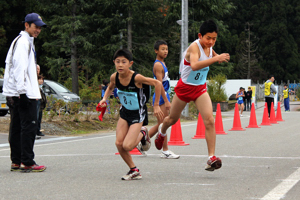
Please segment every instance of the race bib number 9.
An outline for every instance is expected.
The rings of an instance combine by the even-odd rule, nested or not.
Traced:
[[[195,71],[191,71],[191,72],[188,77],[187,80],[187,82],[191,83],[195,85],[204,85],[206,81],[208,72],[209,71],[209,67],[208,67]]]
[[[131,110],[139,110],[139,105],[138,101],[137,94],[136,92],[127,92],[119,90],[118,89],[118,93],[117,91],[119,98],[119,99],[123,107],[124,106],[126,109]]]

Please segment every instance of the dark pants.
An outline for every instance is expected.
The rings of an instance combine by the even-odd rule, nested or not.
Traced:
[[[265,102],[267,103],[268,111],[268,115],[270,118],[271,107],[272,101],[274,105],[274,98],[269,97],[265,97]]]
[[[289,98],[285,98],[284,101],[284,103],[285,111],[289,111],[290,110],[289,103]]]
[[[12,163],[18,164],[22,163],[27,166],[34,165],[35,163],[34,158],[34,154],[33,149],[36,135],[37,125],[37,101],[31,99],[29,104],[27,108],[25,109],[19,106],[19,97],[13,97],[14,102],[14,106],[11,113],[11,122],[9,140],[11,152],[11,159]]]
[[[38,100],[37,103],[37,135],[42,133],[41,132],[40,133],[41,127],[42,115],[42,111],[40,111],[40,108],[41,100]]]
[[[246,109],[247,111],[251,111],[251,105],[252,107],[251,103],[251,99],[246,99]]]

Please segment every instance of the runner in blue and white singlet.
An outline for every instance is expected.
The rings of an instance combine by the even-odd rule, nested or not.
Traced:
[[[164,86],[165,93],[169,101],[170,101],[170,95],[169,97],[170,87],[170,79],[168,75],[168,70],[166,66],[165,67],[164,63],[158,60],[155,60],[154,65],[156,62],[160,62],[163,67],[164,71],[164,76],[162,80],[163,88]],[[161,105],[165,103],[162,97],[162,95],[160,98],[159,105]],[[154,92],[153,98],[153,102],[154,104],[155,96],[156,96]],[[153,73],[154,79],[158,79],[157,78],[154,73],[153,71]]]

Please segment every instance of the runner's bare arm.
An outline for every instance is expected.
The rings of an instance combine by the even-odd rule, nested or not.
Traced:
[[[104,95],[102,100],[99,102],[100,104],[101,105],[106,102],[107,98],[110,96],[113,91],[115,87],[115,81],[116,73],[115,73],[111,75],[110,80],[109,86],[107,88]]]
[[[227,53],[219,54],[221,55],[216,54],[211,58],[206,60],[200,61],[199,60],[200,56],[201,58],[201,52],[200,54],[198,46],[196,43],[192,43],[189,50],[190,52],[189,57],[190,57],[189,61],[191,65],[192,70],[195,71],[206,67],[216,62],[228,62],[230,58],[230,55]]]

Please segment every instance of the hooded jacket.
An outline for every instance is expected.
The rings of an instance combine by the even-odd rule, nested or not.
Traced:
[[[15,97],[19,97],[20,94],[26,94],[29,99],[40,99],[41,97],[39,89],[38,81],[37,76],[37,69],[35,57],[35,48],[33,43],[34,39],[33,37],[30,37],[28,33],[24,31],[20,31],[20,37],[15,38],[11,45],[6,58],[6,62],[4,78],[3,89],[3,95],[8,96]]]

